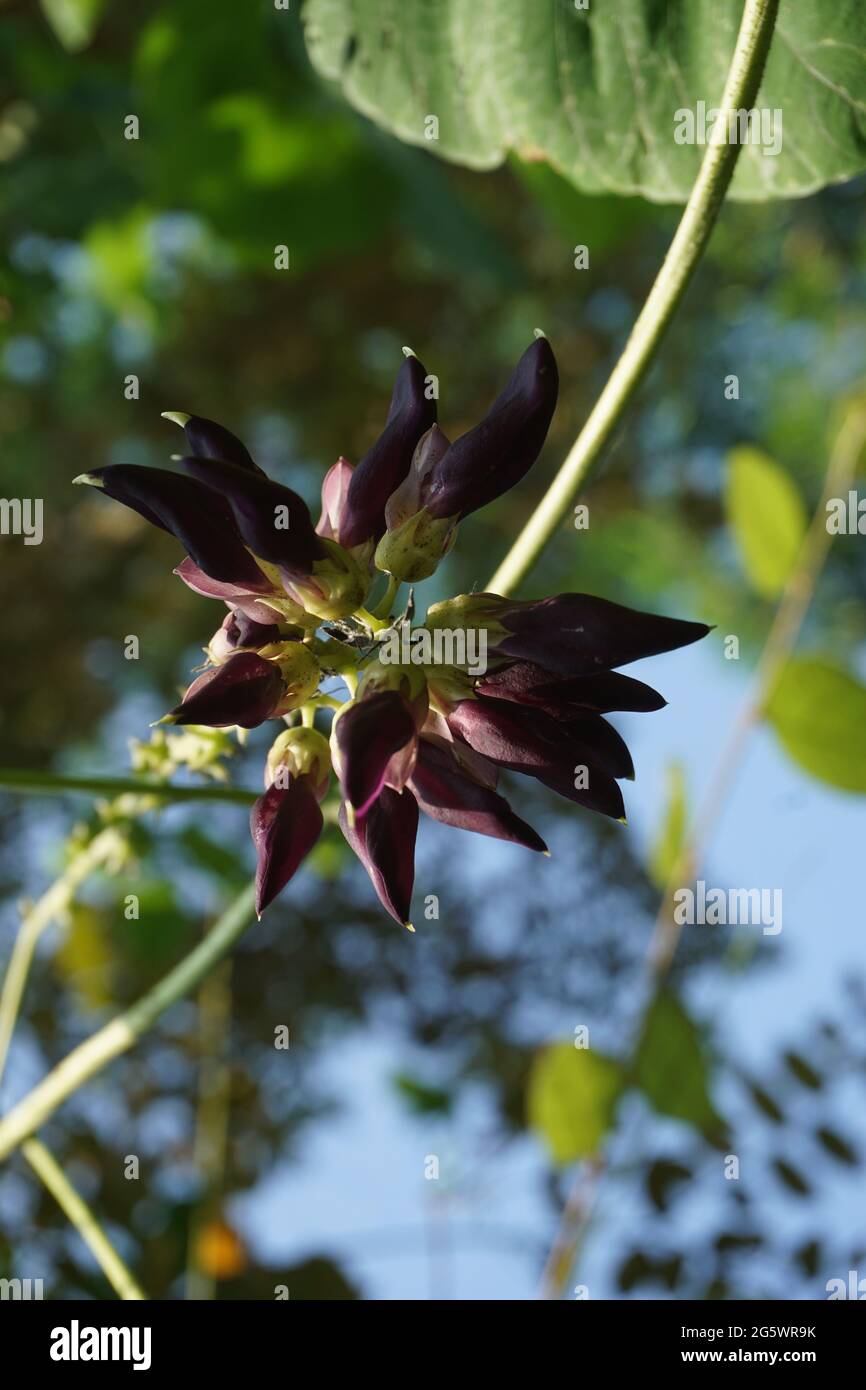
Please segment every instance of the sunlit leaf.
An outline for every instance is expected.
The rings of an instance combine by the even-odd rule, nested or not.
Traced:
[[[786,751],[798,765],[815,777],[835,787],[855,792],[866,793],[866,686],[837,666],[821,659],[805,657],[789,660],[769,699],[765,713]]]
[[[72,52],[79,51],[87,46],[93,35],[106,6],[106,0],[40,0],[42,9],[50,25],[63,47]]]
[[[496,168],[510,150],[530,161],[545,160],[586,191],[640,194],[659,202],[684,201],[696,177],[707,135],[679,112],[712,108],[720,98],[742,13],[741,0],[625,0],[579,8],[568,0],[529,4],[524,0],[406,0],[397,8],[388,0],[306,0],[303,13],[307,46],[316,69],[340,85],[347,100],[369,118],[411,144],[476,169]],[[761,89],[760,108],[765,124],[747,131],[733,184],[733,197],[764,199],[808,192],[863,169],[866,114],[859,98],[866,76],[866,12],[857,0],[810,0],[810,4],[782,5]]]
[[[757,593],[766,598],[776,598],[787,581],[797,557],[807,525],[807,513],[800,493],[788,474],[766,454],[749,446],[731,450],[728,460],[726,503],[728,521],[734,533],[749,581]]]
[[[535,1058],[529,1078],[527,1112],[529,1126],[544,1138],[555,1163],[564,1164],[596,1154],[612,1124],[615,1105],[622,1089],[623,1079],[621,1066],[616,1060],[588,1049],[578,1049],[569,1041],[546,1046]]]
[[[713,1105],[709,1090],[709,1063],[699,1030],[676,997],[671,992],[664,992],[655,999],[647,1014],[636,1060],[635,1074],[638,1087],[659,1113],[685,1121],[709,1137],[716,1138],[723,1130],[723,1123]]]

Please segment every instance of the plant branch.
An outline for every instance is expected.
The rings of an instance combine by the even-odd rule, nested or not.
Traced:
[[[93,1213],[73,1186],[54,1157],[40,1140],[31,1137],[22,1146],[22,1153],[92,1252],[109,1282],[122,1300],[145,1300],[146,1296],[114,1247]]]
[[[30,1092],[0,1120],[0,1159],[4,1158],[28,1136],[34,1133],[65,1099],[111,1061],[129,1049],[171,1005],[189,992],[226,953],[243,933],[254,914],[254,886],[251,882],[238,896],[214,925],[200,944],[182,960],[152,989],[132,1006],[72,1051]]]
[[[734,171],[741,146],[726,140],[729,112],[752,107],[757,96],[776,19],[778,0],[746,0],[737,40],[720,105],[720,115],[683,214],[664,261],[622,353],[583,428],[547,492],[486,587],[492,592],[508,595],[518,588],[571,508],[578,491],[607,444],[648,369],[707,244]]]
[[[178,801],[224,801],[250,806],[260,794],[255,791],[221,784],[195,786],[180,786],[166,782],[135,777],[71,776],[25,770],[0,768],[0,790],[37,794],[56,794],[79,793],[93,795],[115,796],[129,793]]]
[[[76,855],[66,869],[37,902],[24,911],[4,979],[0,1001],[0,1083],[3,1077],[10,1043],[17,1019],[36,945],[45,929],[68,908],[76,890],[94,870],[101,867],[123,849],[123,838],[117,826],[109,825],[99,832],[87,846]]]

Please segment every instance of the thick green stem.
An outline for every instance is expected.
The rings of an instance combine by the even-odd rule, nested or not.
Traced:
[[[6,790],[43,795],[75,793],[111,797],[130,793],[176,801],[224,801],[249,806],[258,796],[257,792],[218,783],[199,786],[182,786],[136,777],[66,776],[59,774],[0,768],[0,791]]]
[[[224,956],[247,927],[254,914],[254,884],[249,884],[215,924],[201,943],[140,1000],[76,1048],[0,1121],[0,1159],[5,1157],[28,1136],[35,1132],[68,1096],[116,1057],[126,1051],[152,1026],[165,1010],[195,987],[208,971]]]
[[[93,1213],[75,1189],[49,1150],[37,1138],[31,1138],[22,1145],[23,1154],[69,1220],[75,1227],[95,1257],[109,1282],[122,1300],[146,1300],[145,1294],[114,1247]]]
[[[740,144],[726,141],[728,122],[720,117],[713,130],[720,133],[708,147],[695,183],[667,255],[621,355],[582,430],[545,495],[486,587],[492,592],[508,595],[518,588],[573,505],[577,493],[614,432],[654,356],[706,246],[731,179],[740,150]],[[747,0],[729,72],[719,107],[724,113],[752,107],[758,92],[778,10],[778,0]]]

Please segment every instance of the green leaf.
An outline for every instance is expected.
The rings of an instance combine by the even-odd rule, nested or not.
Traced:
[[[106,0],[41,0],[41,8],[56,36],[65,49],[71,52],[77,52],[88,46],[106,6]]]
[[[725,1127],[714,1107],[709,1092],[709,1065],[699,1030],[676,997],[671,992],[664,992],[657,997],[648,1011],[636,1060],[635,1073],[636,1084],[656,1110],[661,1114],[685,1121],[710,1138],[717,1138]]]
[[[787,473],[767,455],[750,446],[733,449],[728,457],[726,507],[729,523],[734,533],[748,578],[756,592],[766,598],[775,598],[781,593],[795,563],[807,526],[807,514],[801,495]]]
[[[365,115],[406,142],[477,170],[495,168],[511,150],[528,161],[545,160],[585,191],[639,194],[660,203],[686,200],[705,149],[700,143],[679,143],[674,133],[689,135],[681,110],[713,109],[720,99],[742,12],[742,0],[621,0],[580,10],[569,0],[401,0],[306,0],[303,15],[308,52],[317,71],[341,85],[345,98]],[[866,8],[857,0],[812,0],[781,6],[757,106],[767,129],[754,128],[745,141],[732,186],[732,197],[754,200],[800,195],[856,174],[866,165]]]
[[[654,883],[662,890],[667,886],[683,845],[687,823],[687,814],[685,780],[682,766],[673,763],[668,770],[668,800],[665,816],[650,855],[649,870]]]
[[[612,1123],[615,1105],[624,1085],[621,1065],[614,1059],[588,1049],[577,1049],[572,1041],[547,1046],[535,1057],[529,1077],[527,1111],[529,1126],[544,1138],[555,1163],[562,1164],[596,1155]]]
[[[768,701],[766,715],[787,752],[798,765],[818,779],[835,787],[858,793],[866,793],[866,687],[842,669],[821,659],[804,657],[791,659],[786,665]]]

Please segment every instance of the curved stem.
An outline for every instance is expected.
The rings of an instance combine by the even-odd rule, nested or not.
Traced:
[[[664,261],[622,353],[583,428],[541,502],[486,587],[493,592],[508,596],[521,584],[573,504],[575,496],[606,445],[645,374],[707,244],[735,168],[741,146],[725,142],[729,112],[752,107],[759,88],[777,14],[779,0],[746,0],[737,41],[719,109],[722,113],[714,127],[714,136],[706,151],[697,178]]]
[[[393,575],[388,575],[388,581],[386,589],[380,601],[372,611],[376,618],[387,620],[391,613],[394,600],[401,585],[400,581]]]
[[[114,1247],[93,1213],[73,1186],[54,1157],[41,1141],[32,1137],[21,1146],[23,1154],[69,1220],[75,1227],[95,1257],[109,1282],[122,1300],[146,1300],[146,1296]]]
[[[201,943],[152,989],[132,1006],[72,1051],[30,1092],[0,1120],[0,1160],[40,1126],[69,1095],[112,1060],[126,1051],[150,1028],[167,1008],[190,991],[227,952],[244,931],[254,915],[254,886],[252,882],[244,889],[211,929]]]
[[[46,772],[0,768],[0,791],[6,790],[26,793],[59,795],[73,793],[112,796],[130,793],[178,801],[223,801],[249,805],[257,798],[257,792],[218,783],[199,786],[180,786],[169,783],[135,777],[68,776]]]
[[[10,1041],[14,1030],[36,945],[43,932],[68,906],[76,890],[94,870],[98,869],[122,849],[123,840],[117,826],[111,825],[100,831],[86,847],[79,852],[61,875],[37,902],[24,911],[6,971],[0,996],[0,1083],[3,1077]]]

